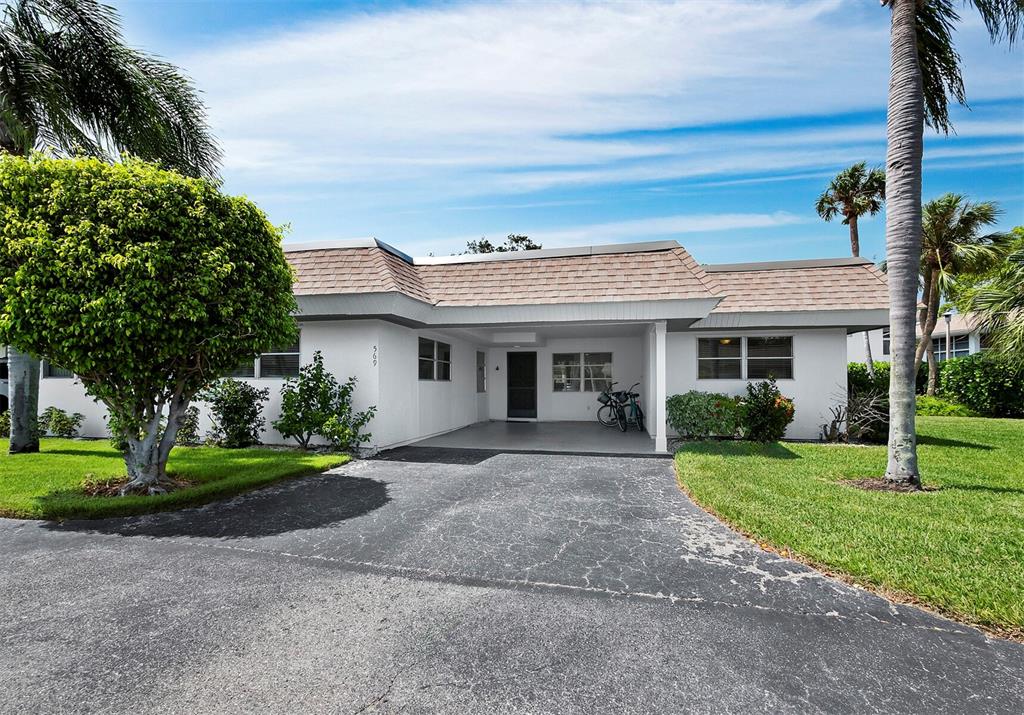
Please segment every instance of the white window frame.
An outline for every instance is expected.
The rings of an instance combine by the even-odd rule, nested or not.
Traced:
[[[583,392],[583,356],[582,352],[567,352],[552,352],[551,357],[551,361],[552,370],[551,379],[552,393],[557,394],[578,393]],[[566,382],[571,383],[575,381],[576,385],[576,389],[556,389],[554,372],[555,364],[555,360],[557,356],[571,356],[575,356],[576,362],[567,366],[577,368],[577,378],[566,377]]]
[[[429,382],[443,382],[452,383],[453,348],[451,343],[444,341],[422,336],[418,336],[417,345],[417,356],[416,361],[417,375],[418,381]],[[432,365],[432,375],[430,378],[420,377],[419,372],[419,366],[421,361],[430,360]],[[426,341],[432,344],[433,357],[429,358],[420,356],[419,351],[420,341]],[[441,360],[439,357],[439,345],[446,345],[448,348],[448,360]],[[438,367],[445,363],[448,367],[448,378],[443,378],[438,377]]]
[[[593,388],[592,382],[597,379],[603,380],[607,379],[609,383],[609,390],[614,380],[615,366],[614,355],[614,351],[604,350],[592,350],[590,351],[583,351],[581,358],[581,392],[599,393],[604,391]],[[588,364],[586,362],[586,354],[606,354],[610,356],[608,363],[611,367],[610,370],[611,374],[606,378],[595,378],[587,373]],[[591,383],[590,389],[587,388],[588,382]]]
[[[698,335],[695,346],[696,364],[696,379],[703,382],[716,381],[739,380],[746,381],[768,379],[766,378],[748,378],[748,360],[773,359],[788,359],[786,358],[749,358],[747,340],[753,338],[789,338],[791,342],[791,354],[788,358],[792,364],[792,376],[785,378],[775,378],[777,382],[791,381],[796,379],[795,347],[795,336],[790,334],[782,335],[761,335],[739,336],[732,334],[723,334],[719,335]],[[719,340],[723,338],[740,339],[741,353],[739,358],[699,358],[699,339]],[[716,378],[700,377],[700,364],[701,360],[740,360],[740,378],[729,377],[723,378]]]
[[[282,380],[297,377],[301,368],[301,330],[296,343],[296,350],[284,352],[270,352],[262,353],[254,358],[252,362],[253,366],[253,376],[235,375],[228,375],[233,379],[267,379]],[[261,359],[265,356],[278,356],[281,355],[294,355],[298,356],[298,367],[295,375],[279,376],[281,375],[264,376],[262,373],[262,366]]]

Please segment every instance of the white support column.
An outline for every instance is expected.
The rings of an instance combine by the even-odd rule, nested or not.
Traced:
[[[667,392],[667,360],[666,339],[667,325],[665,321],[656,321],[655,326],[654,365],[654,405],[653,414],[656,426],[655,437],[655,452],[667,452],[667,424],[666,406]]]

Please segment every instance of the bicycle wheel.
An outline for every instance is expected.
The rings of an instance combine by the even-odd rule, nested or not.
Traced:
[[[615,415],[615,411],[611,403],[600,407],[597,413],[597,420],[603,425],[609,427],[614,426],[618,423]]]
[[[639,404],[635,404],[635,417],[637,426],[639,431],[643,432],[645,430],[644,415],[643,411]]]
[[[625,410],[622,406],[617,406],[615,411],[617,423],[619,428],[621,432],[626,432],[628,428],[627,418]]]

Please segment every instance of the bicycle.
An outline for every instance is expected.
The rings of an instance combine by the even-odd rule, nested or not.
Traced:
[[[618,426],[621,432],[626,432],[630,422],[635,423],[640,431],[644,431],[644,415],[638,401],[639,394],[632,390],[641,383],[637,382],[626,391],[617,391],[613,392],[608,389],[602,391],[596,399],[603,404],[599,409],[597,415],[599,422],[605,426]],[[613,387],[618,382],[613,382],[609,387]]]

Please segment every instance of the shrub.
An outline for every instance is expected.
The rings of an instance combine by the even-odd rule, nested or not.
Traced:
[[[0,437],[6,438],[10,438],[11,420],[11,414],[9,410],[0,413]]]
[[[739,411],[737,398],[723,394],[697,391],[690,391],[669,397],[666,403],[667,419],[670,426],[681,437],[696,439],[703,439],[711,436],[734,437],[739,429]]]
[[[948,400],[940,397],[924,395],[918,395],[916,399],[916,414],[928,416],[960,416],[967,417],[978,416],[978,413],[966,406]]]
[[[224,195],[214,182],[185,177],[132,158],[113,163],[91,158],[56,159],[39,154],[28,157],[0,156],[0,202],[4,237],[0,244],[0,342],[46,358],[74,373],[88,395],[116,414],[131,448],[125,453],[129,481],[124,491],[160,492],[167,481],[166,462],[184,411],[214,376],[227,374],[244,360],[296,338],[292,271],[281,248],[281,234],[248,199]]]
[[[869,376],[865,363],[854,362],[848,363],[848,392],[863,392],[867,390],[880,391],[888,395],[891,366],[890,362],[877,361],[874,363],[875,375],[874,380]],[[915,391],[919,394],[924,394],[927,388],[928,370],[926,361],[921,364],[916,377]],[[939,362],[938,366],[940,378],[943,363]]]
[[[50,405],[40,415],[38,421],[39,428],[43,433],[47,433],[55,437],[70,438],[76,437],[84,419],[84,415],[78,412],[70,414],[59,408]]]
[[[747,439],[760,442],[772,442],[783,438],[786,428],[794,420],[795,408],[792,400],[782,395],[773,377],[756,383],[747,383],[747,396],[740,403],[740,413],[743,436]]]
[[[847,399],[846,411],[847,433],[848,440],[883,444],[887,442],[889,429],[889,413],[888,390],[868,389],[857,392],[850,392]]]
[[[940,392],[947,398],[985,415],[999,417],[1024,417],[1024,368],[996,355],[978,353],[960,358],[955,358],[945,362],[941,375]]]
[[[376,408],[372,407],[362,412],[352,412],[352,398],[357,379],[353,377],[341,385],[335,377],[324,369],[321,351],[315,351],[312,363],[302,366],[298,378],[287,380],[281,389],[282,401],[280,417],[273,424],[274,428],[286,438],[294,438],[303,449],[307,449],[313,436],[320,436],[328,440],[338,449],[353,451],[371,438],[371,434],[360,432],[375,414]]]
[[[190,406],[181,416],[175,442],[176,445],[187,446],[194,446],[200,444],[201,440],[199,429],[199,421],[200,413],[198,408],[194,406]]]
[[[198,397],[209,404],[213,425],[210,434],[211,441],[219,446],[230,448],[239,448],[258,444],[266,421],[262,415],[263,404],[269,396],[269,389],[258,389],[245,382],[228,378],[217,381],[205,389]]]

